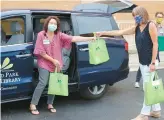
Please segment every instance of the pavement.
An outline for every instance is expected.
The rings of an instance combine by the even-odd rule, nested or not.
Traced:
[[[41,100],[39,104],[39,109],[40,113],[41,114],[36,116],[31,114],[28,109],[29,107],[30,102],[29,100],[23,101],[4,104],[1,105],[2,115],[1,119],[4,120],[130,120],[138,115],[142,107],[143,99],[144,95],[143,97],[142,83],[140,88],[134,88],[134,83],[136,75],[135,68],[136,66],[132,64],[137,64],[137,56],[135,53],[134,55],[130,55],[130,65],[131,71],[128,78],[122,81],[115,84],[111,87],[109,87],[108,91],[101,99],[88,101],[81,98],[78,93],[74,93],[72,94],[68,97],[57,97],[55,100],[54,105],[58,112],[54,114],[49,112],[46,107],[46,98],[41,98]],[[161,104],[162,108],[162,117],[159,119],[155,119],[151,118],[148,120],[164,120],[164,103]],[[164,67],[162,64],[163,68],[162,67],[158,70],[159,76],[163,78],[164,80]]]
[[[137,53],[133,51],[134,52],[130,51],[128,52],[132,54],[129,54],[129,61],[130,71],[137,71],[139,66],[139,62]],[[160,57],[160,62],[158,68],[159,69],[163,69],[164,67],[164,52],[161,52],[159,53]]]
[[[2,120],[131,120],[131,118],[135,117],[140,111],[142,107],[143,97],[143,93],[142,88],[136,89],[138,88],[134,88],[134,84],[133,86],[135,80],[136,72],[131,72],[129,75],[128,79],[125,80],[116,84],[108,89],[108,91],[101,99],[89,101],[83,99],[79,97],[78,93],[72,94],[71,96],[67,97],[57,97],[54,104],[57,110],[57,113],[55,114],[50,113],[46,108],[46,98],[42,98],[40,103],[39,105],[40,115],[37,116],[31,115],[28,109],[30,101],[23,101],[5,104],[2,105]],[[159,76],[163,78],[164,78],[164,69],[160,70],[159,71]],[[152,118],[149,120],[164,120],[164,109],[162,111],[162,117],[159,119],[152,119]],[[164,103],[163,105],[162,103],[162,108],[164,108]]]

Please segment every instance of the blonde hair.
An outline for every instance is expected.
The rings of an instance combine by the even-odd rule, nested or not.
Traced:
[[[149,21],[149,15],[147,11],[144,7],[138,6],[139,7],[135,7],[132,12],[133,17],[134,16],[138,15],[142,17],[142,22],[143,24],[147,24]]]

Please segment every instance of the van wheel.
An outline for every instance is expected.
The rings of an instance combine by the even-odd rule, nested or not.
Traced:
[[[107,91],[108,85],[104,84],[105,85],[99,85],[91,87],[89,87],[85,89],[80,90],[80,93],[83,98],[91,100],[97,99],[102,97]]]

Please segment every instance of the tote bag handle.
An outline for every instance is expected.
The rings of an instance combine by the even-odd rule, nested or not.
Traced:
[[[151,73],[150,78],[151,81],[154,81],[159,79],[159,77],[156,70],[155,72],[154,70],[154,75],[153,72]]]

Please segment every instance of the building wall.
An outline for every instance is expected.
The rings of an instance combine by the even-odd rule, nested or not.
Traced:
[[[58,1],[56,0],[52,1],[48,1],[44,0],[46,1],[2,1],[1,4],[1,8],[4,9],[27,9],[34,8],[32,9],[36,8],[35,9],[39,8],[46,9],[57,9],[70,10],[75,6],[78,4],[80,4],[80,0],[68,0],[62,1],[64,0]]]
[[[55,9],[72,10],[73,8],[73,7],[81,3],[91,2],[98,1],[98,0],[61,0],[44,1],[40,0],[34,1],[24,1],[26,0],[18,1],[8,1],[2,0],[1,3],[1,8],[4,9],[20,9],[39,8],[47,9],[47,8],[51,9]],[[151,1],[147,0],[142,1],[140,0],[132,0],[133,3],[144,7],[148,10],[151,19],[154,19],[154,16],[155,12],[159,11],[163,11],[164,13],[164,0],[153,0],[155,1],[149,0]],[[132,20],[132,18],[131,14],[116,14],[115,16],[117,20]],[[99,0],[100,1],[102,1],[103,0]]]

